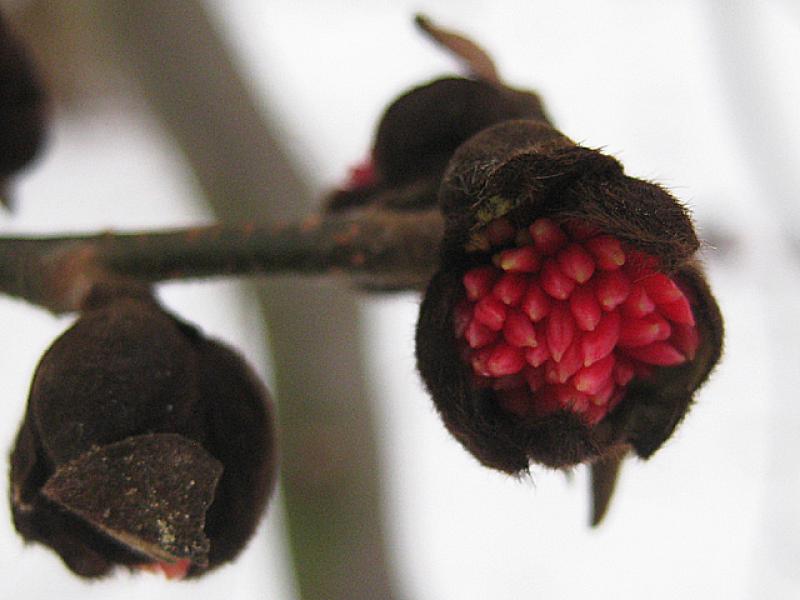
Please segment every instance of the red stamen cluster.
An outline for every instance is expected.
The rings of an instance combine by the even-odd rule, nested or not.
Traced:
[[[561,225],[542,217],[525,230],[517,231],[506,218],[493,221],[485,230],[490,244],[496,248],[492,264],[471,269],[462,277],[467,299],[456,307],[454,318],[457,339],[461,340],[464,360],[472,366],[478,385],[493,388],[501,407],[519,416],[542,416],[562,409],[573,412],[589,425],[597,424],[621,399],[628,384],[635,377],[648,377],[653,366],[674,366],[693,359],[700,341],[690,303],[683,291],[671,278],[657,271],[657,259],[629,248],[613,236],[604,235],[586,223],[568,222]]]

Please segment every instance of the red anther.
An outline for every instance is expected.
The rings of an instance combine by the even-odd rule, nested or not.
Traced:
[[[625,353],[629,356],[637,360],[650,365],[661,366],[672,366],[684,363],[687,358],[668,342],[655,342],[646,346],[625,349]]]
[[[659,305],[658,307],[661,313],[673,322],[691,326],[695,325],[694,317],[689,303],[686,297],[682,295],[675,301]]]
[[[500,218],[494,220],[487,225],[486,232],[489,240],[492,245],[501,245],[508,242],[513,239],[517,231],[507,218]]]
[[[470,347],[474,349],[483,347],[493,342],[498,336],[497,332],[490,329],[475,319],[473,319],[468,325],[464,333],[464,339],[466,340]]]
[[[503,328],[503,334],[506,340],[510,345],[518,347],[534,347],[538,346],[536,333],[533,324],[527,316],[521,312],[516,310],[510,310],[507,315]]]
[[[599,227],[586,221],[576,220],[572,219],[565,222],[561,226],[563,230],[567,232],[572,239],[580,241],[598,235],[600,231]]]
[[[504,273],[493,287],[492,291],[492,295],[507,305],[514,306],[519,305],[527,289],[527,278],[523,275],[519,273]]]
[[[570,296],[569,303],[571,312],[579,329],[583,331],[593,331],[599,322],[602,315],[602,311],[600,305],[597,300],[593,288],[589,285],[584,285],[576,288]]]
[[[632,285],[630,293],[627,298],[623,303],[621,308],[626,317],[633,318],[641,318],[653,312],[655,308],[655,304],[650,298],[645,290],[643,285],[639,282]]]
[[[488,346],[480,349],[472,353],[470,360],[473,370],[478,376],[489,378],[493,376],[488,367],[488,361],[495,346]]]
[[[540,275],[540,284],[543,290],[552,297],[559,300],[566,300],[572,292],[576,285],[574,280],[566,276],[560,269],[557,262],[553,259],[549,259],[544,262]]]
[[[570,345],[573,339],[575,332],[575,325],[574,320],[569,310],[566,305],[561,302],[552,307],[551,313],[546,324],[546,335],[547,343],[551,356],[556,362],[560,361],[564,353]]]
[[[608,403],[617,388],[613,379],[612,378],[608,378],[603,386],[595,393],[590,396],[590,402],[596,406],[602,406]]]
[[[183,579],[187,574],[191,565],[191,561],[188,559],[181,559],[171,563],[163,562],[159,563],[162,570],[167,579],[173,580],[174,579]]]
[[[509,390],[523,388],[527,385],[526,379],[519,372],[518,374],[503,376],[492,380],[491,387],[495,390]]]
[[[673,334],[669,341],[689,360],[694,360],[700,342],[698,330],[693,326],[682,324],[675,324],[673,327]]]
[[[463,284],[467,294],[467,298],[473,302],[479,300],[491,292],[494,283],[499,275],[498,271],[491,266],[484,266],[472,269],[466,272],[463,278]]]
[[[534,411],[534,406],[531,400],[530,392],[523,388],[519,389],[498,391],[496,394],[496,400],[502,409],[515,415],[521,417],[526,417],[532,415]]]
[[[539,255],[531,245],[516,248],[512,248],[502,251],[499,255],[498,267],[506,271],[522,272],[531,273],[536,272],[539,268],[541,260]]]
[[[472,306],[466,301],[462,301],[456,305],[453,311],[453,320],[455,335],[457,339],[463,338],[467,327],[472,319]]]
[[[671,334],[671,327],[663,317],[656,313],[652,313],[640,319],[623,319],[621,326],[618,345],[634,347],[639,346],[644,346],[656,341],[663,341],[669,338]]]
[[[474,318],[487,327],[495,331],[502,329],[506,316],[507,309],[506,305],[492,295],[488,295],[483,298],[475,305],[474,314]]]
[[[616,270],[625,264],[626,260],[626,255],[619,240],[612,236],[602,235],[585,240],[584,245],[594,258],[598,267],[603,270]]]
[[[523,368],[522,374],[526,382],[528,387],[532,391],[540,390],[544,386],[545,382],[544,372],[543,369],[529,367]]]
[[[564,383],[582,367],[583,361],[583,356],[580,345],[578,340],[574,340],[564,353],[559,362],[548,362],[548,370],[550,365],[554,365],[556,375],[558,383]]]
[[[624,357],[618,356],[616,362],[613,373],[614,382],[621,387],[625,387],[635,376],[635,369],[629,360]]]
[[[683,294],[678,286],[668,277],[662,273],[655,273],[650,276],[642,279],[642,283],[648,295],[657,305],[671,303],[683,297]]]
[[[548,346],[546,343],[539,343],[538,346],[531,348],[526,348],[524,352],[525,356],[526,362],[533,367],[538,367],[545,363],[550,358],[550,354]]]
[[[557,256],[558,264],[562,273],[568,277],[581,284],[586,282],[593,275],[595,268],[594,261],[589,253],[584,249],[582,245],[573,243],[560,251]]]
[[[560,405],[564,408],[577,413],[583,413],[588,409],[590,404],[588,395],[575,389],[570,385],[558,385],[556,388],[556,397]]]
[[[616,361],[612,353],[602,359],[587,367],[582,368],[575,373],[572,383],[577,390],[591,395],[597,394],[607,386],[609,382],[613,385],[611,377]]]
[[[499,343],[493,347],[486,363],[486,368],[492,377],[497,377],[516,374],[527,364],[521,350],[512,346],[503,343]]]
[[[567,242],[567,237],[558,225],[550,219],[544,218],[539,218],[529,226],[529,231],[534,242],[535,248],[541,253],[546,255],[553,254]]]
[[[631,286],[629,279],[623,272],[619,271],[608,271],[600,272],[596,278],[595,289],[596,296],[602,308],[607,311],[611,311],[626,300],[630,292]]]
[[[537,322],[544,318],[549,313],[550,309],[551,301],[541,288],[536,282],[531,281],[529,285],[525,296],[521,304],[521,308],[533,322]]]
[[[619,338],[621,323],[621,318],[618,312],[612,312],[604,315],[595,330],[584,334],[581,342],[584,356],[584,366],[590,366],[611,353],[616,345]]]

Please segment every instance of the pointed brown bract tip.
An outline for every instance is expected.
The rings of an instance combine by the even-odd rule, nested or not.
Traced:
[[[593,528],[600,525],[607,513],[612,500],[627,449],[623,447],[622,448],[609,451],[606,455],[591,464],[590,469],[592,511],[590,523]]]
[[[486,51],[474,42],[462,34],[446,30],[436,25],[429,19],[423,15],[417,14],[414,20],[416,25],[434,41],[450,52],[464,63],[470,74],[477,78],[500,86],[501,81],[493,61]]]
[[[720,357],[722,324],[715,302],[692,258],[699,244],[686,210],[661,187],[626,176],[616,159],[576,145],[543,121],[507,121],[475,134],[454,153],[444,177],[439,197],[446,221],[441,270],[432,280],[422,305],[417,331],[418,367],[448,428],[482,463],[510,473],[526,469],[531,462],[559,468],[598,460],[620,444],[630,444],[640,456],[647,457],[667,439],[688,409],[692,395]]]
[[[45,352],[33,379],[27,412],[11,458],[11,500],[16,528],[27,539],[51,546],[77,575],[94,578],[109,573],[115,565],[134,566],[147,562],[176,564],[189,559],[188,576],[197,576],[236,557],[250,538],[267,503],[275,477],[274,433],[269,395],[240,355],[165,312],[139,285],[114,282],[88,294],[83,315]],[[178,576],[177,567],[161,570]]]

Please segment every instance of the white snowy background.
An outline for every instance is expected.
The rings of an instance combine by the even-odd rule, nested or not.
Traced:
[[[520,598],[727,599],[800,597],[800,317],[800,184],[800,6],[792,0],[487,1],[333,1],[209,0],[209,5],[264,107],[280,116],[287,148],[317,190],[334,184],[366,153],[380,110],[403,89],[454,70],[454,63],[414,30],[410,16],[421,10],[442,24],[469,33],[493,54],[502,74],[511,85],[539,89],[557,125],[574,140],[601,147],[623,160],[629,173],[664,183],[692,208],[702,229],[727,242],[705,249],[710,278],[727,321],[726,356],[676,435],[647,463],[632,461],[624,470],[612,509],[601,529],[588,529],[588,473],[579,468],[572,478],[535,468],[531,480],[520,482],[482,468],[445,432],[415,374],[412,341],[418,298],[411,294],[363,298],[368,367],[376,407],[391,563],[400,597],[419,600],[507,600]],[[136,229],[210,223],[209,213],[196,200],[199,191],[176,147],[146,112],[111,107],[75,118],[57,120],[44,158],[17,183],[18,212],[0,215],[3,234]],[[0,598],[124,599],[263,598],[289,600],[297,597],[285,548],[279,496],[241,560],[196,582],[174,584],[154,576],[121,574],[90,585],[69,574],[56,555],[40,546],[25,546],[12,528],[7,504],[0,502]],[[0,449],[9,450],[22,414],[30,378],[44,349],[72,321],[0,296]],[[210,333],[240,347],[269,382],[269,349],[264,347],[253,303],[235,282],[164,284],[159,290],[166,305]]]

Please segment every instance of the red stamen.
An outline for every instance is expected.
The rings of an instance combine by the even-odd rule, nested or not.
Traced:
[[[664,304],[673,302],[684,296],[674,281],[662,273],[656,273],[642,280],[642,283],[646,290],[649,297],[657,304]]]
[[[529,231],[533,240],[535,248],[540,252],[547,255],[553,254],[567,242],[567,237],[558,225],[550,219],[544,218],[539,218],[529,227]]]
[[[604,310],[611,311],[626,300],[630,292],[631,285],[627,276],[621,271],[606,271],[598,273],[596,280],[595,288],[597,299]]]
[[[672,366],[684,363],[687,359],[676,348],[667,342],[655,342],[646,346],[624,349],[627,355],[637,360],[647,364],[658,366]]]
[[[575,389],[569,385],[558,385],[556,388],[556,396],[559,403],[562,407],[573,412],[582,413],[586,411],[589,407],[589,396]]]
[[[540,275],[540,284],[543,290],[552,297],[559,300],[563,300],[567,299],[574,289],[576,284],[574,280],[566,276],[560,269],[557,262],[553,259],[549,259],[544,262]]]
[[[693,314],[687,298],[681,294],[681,297],[672,302],[658,305],[660,312],[673,322],[691,326],[695,326],[695,322]]]
[[[663,317],[656,313],[652,313],[641,319],[623,319],[621,327],[619,341],[620,346],[630,346],[628,347],[644,346],[656,341],[662,341],[668,339],[671,334],[671,327]]]
[[[499,258],[499,267],[506,271],[510,271],[532,273],[538,271],[541,259],[532,246],[523,246],[521,247],[508,249],[501,252]]]
[[[492,292],[493,296],[507,305],[514,306],[519,305],[527,289],[527,279],[523,274],[517,273],[504,273],[493,287]]]
[[[601,307],[596,298],[593,288],[589,285],[584,285],[576,288],[569,299],[570,309],[577,325],[582,331],[593,331],[601,319],[602,313]]]
[[[525,296],[522,301],[521,308],[533,322],[537,322],[544,318],[549,313],[551,300],[549,298],[535,281],[531,281],[529,285]]]
[[[594,261],[588,252],[579,244],[573,243],[568,246],[559,252],[557,259],[561,272],[578,283],[583,284],[593,275],[595,268]]]
[[[515,310],[508,311],[503,328],[503,332],[505,339],[510,345],[518,347],[536,347],[538,344],[535,330],[533,324],[527,316],[520,312]]]
[[[468,325],[464,333],[464,337],[471,348],[475,349],[483,347],[493,342],[496,338],[498,334],[484,325],[480,323],[477,319],[473,319]]]
[[[545,363],[550,357],[550,352],[547,343],[539,343],[535,348],[526,348],[524,353],[525,355],[526,362],[533,367],[538,367]]]
[[[625,264],[626,257],[619,240],[611,236],[605,235],[594,237],[585,241],[584,244],[595,260],[598,267],[603,270],[616,270]]]
[[[583,357],[579,342],[575,340],[564,353],[560,361],[556,363],[550,362],[547,368],[548,369],[555,364],[556,383],[564,383],[581,368],[583,361]]]
[[[551,356],[556,362],[560,361],[564,353],[570,345],[573,339],[575,331],[574,319],[565,304],[560,303],[553,306],[546,327],[546,335],[547,343]]]
[[[613,377],[615,382],[621,387],[625,387],[633,378],[635,374],[634,366],[629,361],[629,360],[623,357],[618,357],[614,368]]]
[[[573,382],[573,386],[579,391],[592,395],[597,394],[606,387],[611,381],[612,385],[611,374],[616,362],[613,355],[610,354],[590,366],[580,369],[575,375]]]
[[[621,323],[621,316],[616,312],[605,314],[594,331],[588,332],[583,335],[582,342],[582,347],[584,355],[584,366],[590,366],[611,353],[616,345],[619,338]]]
[[[473,302],[479,300],[491,292],[494,283],[498,277],[498,273],[492,266],[484,266],[475,268],[467,271],[463,277],[463,284],[467,294],[467,298]]]
[[[641,318],[651,313],[655,308],[655,303],[650,299],[641,283],[635,283],[632,287],[627,299],[622,303],[622,309],[625,315],[630,318]]]
[[[492,377],[496,377],[508,375],[512,375],[519,372],[526,364],[522,350],[503,343],[498,343],[492,350],[486,363],[486,368]]]
[[[495,331],[502,329],[505,319],[507,310],[505,304],[493,296],[485,296],[475,305],[474,314],[474,318],[481,322],[485,326]]]

